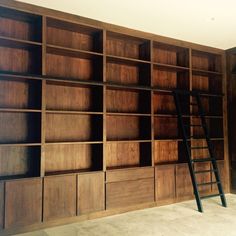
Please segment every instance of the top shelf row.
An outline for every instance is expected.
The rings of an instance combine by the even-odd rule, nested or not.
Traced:
[[[46,25],[45,36],[47,46],[61,47],[70,50],[80,51],[116,57],[132,60],[138,62],[160,64],[175,66],[186,68],[190,68],[189,52],[188,48],[171,45],[158,42],[152,42],[149,40],[108,31],[105,35],[102,29],[92,27],[47,17],[46,20]],[[5,40],[7,39],[25,43],[38,45],[42,44],[43,27],[42,18],[41,16],[4,8],[0,6],[0,38]],[[192,69],[218,73],[222,73],[221,62],[221,55],[194,50],[192,52]],[[104,47],[104,42],[106,42]]]

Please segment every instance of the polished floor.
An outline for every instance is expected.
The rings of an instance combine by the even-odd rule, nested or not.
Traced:
[[[227,196],[228,208],[220,207],[218,198],[211,199],[203,201],[204,209],[205,212],[202,214],[196,211],[195,201],[189,201],[181,203],[165,206],[137,211],[100,219],[83,222],[57,227],[47,229],[20,235],[21,236],[108,236],[147,236],[151,235],[156,236],[187,236],[191,235],[212,236],[236,236],[236,195],[228,194]]]

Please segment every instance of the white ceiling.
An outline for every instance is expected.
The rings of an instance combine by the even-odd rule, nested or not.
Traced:
[[[94,19],[131,28],[160,35],[192,42],[204,45],[225,49],[231,48],[236,46],[236,0],[21,0],[21,1],[54,9]]]

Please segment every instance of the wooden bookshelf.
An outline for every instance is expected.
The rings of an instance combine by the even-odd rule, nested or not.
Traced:
[[[0,234],[32,225],[39,226],[49,225],[57,220],[85,219],[117,213],[145,206],[153,206],[181,201],[193,198],[192,188],[187,165],[187,159],[182,140],[172,93],[173,89],[192,91],[200,91],[210,133],[221,170],[226,191],[229,185],[227,163],[227,117],[225,97],[226,93],[224,58],[224,51],[123,28],[55,11],[5,0],[0,3],[0,127],[0,202],[4,202],[0,207]],[[192,99],[182,98],[185,124],[199,124],[199,119],[196,109],[190,106]],[[204,144],[202,130],[191,128],[187,133],[198,137],[187,141],[197,145]],[[199,176],[200,182],[209,181],[213,176],[205,174]],[[199,170],[210,168],[209,164],[205,165],[198,164],[193,167]],[[202,192],[215,192],[214,187],[202,188]],[[208,154],[195,151],[195,157]],[[15,190],[19,201],[12,197]],[[31,212],[24,210],[27,204],[27,209],[32,208]]]

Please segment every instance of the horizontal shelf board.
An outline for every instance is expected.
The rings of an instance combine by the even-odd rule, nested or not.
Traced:
[[[166,64],[153,62],[154,68],[155,70],[155,68],[166,69],[176,71],[176,72],[181,71],[188,71],[191,69],[188,67],[178,66],[176,65]]]
[[[9,180],[14,180],[28,178],[36,178],[41,176],[24,175],[10,175],[8,176],[0,176],[0,182],[2,180],[6,180],[4,181]]]
[[[214,75],[221,76],[224,74],[221,72],[213,71],[205,70],[197,69],[193,68],[192,71],[193,74],[197,74],[208,75]]]
[[[103,115],[103,112],[98,112],[82,111],[75,111],[59,110],[46,110],[46,113],[55,114],[71,114],[86,115]]]
[[[154,117],[170,117],[177,118],[177,114],[173,114],[167,113],[163,114],[165,113],[158,113],[160,114],[156,113],[155,112]]]
[[[151,114],[137,113],[133,113],[121,112],[123,113],[119,112],[107,112],[106,115],[111,116],[147,116],[147,117],[151,116]]]
[[[26,147],[37,146],[41,146],[41,143],[11,143],[13,144],[7,143],[2,143],[1,145],[0,143],[0,147]]]
[[[105,142],[109,144],[110,143],[148,143],[153,141],[151,140],[108,140]]]
[[[0,112],[11,112],[15,113],[19,112],[24,113],[38,113],[42,112],[42,110],[34,109],[24,109],[10,108],[0,108]]]
[[[101,53],[94,52],[92,51],[88,51],[77,49],[70,48],[66,47],[60,46],[55,45],[47,44],[47,51],[48,53],[57,54],[68,56],[81,57],[86,59],[90,59],[94,57],[101,57],[104,55]]]
[[[45,172],[45,176],[50,176],[61,175],[76,174],[85,173],[89,173],[93,172],[92,173],[100,172],[103,170],[99,170],[85,169],[81,169],[77,170],[66,170],[49,172]]]
[[[106,168],[106,172],[110,172],[119,170],[123,171],[122,170],[126,171],[124,170],[132,170],[144,168],[149,168],[153,167],[151,165],[149,166],[131,165],[127,166],[122,166],[112,167],[108,167]],[[110,181],[108,182],[107,181],[104,183],[111,183]]]
[[[76,142],[76,141],[74,142],[46,142],[45,145],[65,145],[80,144],[103,144],[103,141],[80,141]]]
[[[43,44],[40,42],[27,40],[19,39],[12,37],[0,36],[0,41],[1,39],[4,40],[8,40],[10,42],[15,43],[13,42],[20,43],[27,45],[36,45],[40,46]]]
[[[128,84],[120,84],[112,82],[106,81],[108,82],[104,82],[104,86],[105,85],[109,88],[117,88],[130,89],[139,90],[150,91],[153,89],[149,86],[136,85]]]
[[[194,90],[191,91],[198,92],[199,92],[202,97],[222,97],[225,95],[222,93],[208,93],[204,91]]]
[[[151,61],[137,59],[125,57],[112,55],[107,55],[106,58],[107,58],[107,62],[122,63],[140,64],[151,64]]]
[[[156,142],[165,141],[171,141],[169,142],[178,141],[182,141],[182,139],[180,138],[156,138],[155,137],[154,142],[158,141]]]

